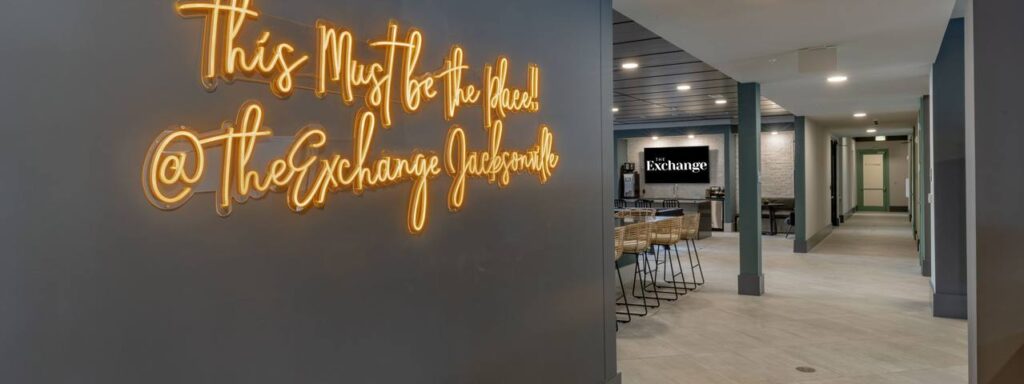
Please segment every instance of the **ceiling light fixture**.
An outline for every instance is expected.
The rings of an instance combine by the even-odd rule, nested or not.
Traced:
[[[847,81],[848,77],[844,75],[832,75],[834,76],[830,76],[827,78],[827,82],[832,83],[842,83]]]
[[[771,134],[773,135],[777,135],[780,133],[777,131],[772,131]]]
[[[886,141],[886,136],[876,136],[875,139],[875,141]]]
[[[635,69],[639,67],[639,64],[635,62],[626,62],[621,65],[622,70],[623,69],[627,69],[627,70],[631,69]]]
[[[615,113],[619,112],[619,108],[618,107],[614,107],[610,110],[614,113]]]
[[[677,90],[682,91],[686,91],[691,90],[692,87],[690,85],[682,84],[676,87]]]
[[[863,118],[867,116],[868,115],[864,112],[858,112],[853,114],[853,117],[858,118]]]
[[[727,100],[723,99],[717,99],[716,101],[715,99],[715,104],[720,105],[722,105],[727,104]]]
[[[873,133],[877,132],[877,129],[871,128],[872,129],[867,129],[867,133]]]

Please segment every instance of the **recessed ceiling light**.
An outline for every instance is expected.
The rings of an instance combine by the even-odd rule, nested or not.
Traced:
[[[691,90],[691,86],[689,85],[683,84],[676,86],[676,89],[680,91],[684,91]]]
[[[614,113],[615,113],[619,112],[619,108],[618,107],[614,107],[610,110]]]
[[[657,140],[660,138],[657,136],[652,136],[652,140]]]
[[[863,112],[858,112],[853,114],[853,117],[858,118],[862,118],[867,116],[867,114]]]
[[[715,104],[720,105],[728,104],[726,99],[717,99],[716,101],[715,99]]]
[[[771,134],[773,135],[777,135],[780,133],[777,131],[772,131]]]
[[[639,64],[635,62],[626,62],[621,65],[622,70],[623,69],[635,69],[639,67]]]
[[[877,132],[877,129],[871,128],[869,129],[867,129],[867,133],[873,133]]]
[[[696,137],[695,136],[694,134],[690,134],[689,136],[688,134],[688,138],[692,139]]]
[[[876,136],[875,139],[875,141],[886,141],[886,136]]]
[[[827,81],[830,83],[840,83],[848,81],[848,77],[844,75],[834,75],[829,77],[828,76]]]

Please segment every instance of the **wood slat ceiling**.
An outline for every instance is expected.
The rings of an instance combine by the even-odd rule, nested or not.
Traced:
[[[614,107],[619,109],[614,115],[616,123],[637,123],[707,119],[732,118],[737,115],[737,82],[731,78],[665,40],[622,14],[615,12],[613,29],[614,83]],[[771,100],[762,99],[762,114],[767,116],[790,114]],[[621,68],[622,62],[635,61],[641,66],[637,69],[627,70]],[[680,84],[690,85],[691,90],[683,91],[675,89]],[[718,99],[724,99],[728,102],[723,105],[714,103]]]

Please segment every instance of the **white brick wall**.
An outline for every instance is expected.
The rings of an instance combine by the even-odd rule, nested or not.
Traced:
[[[794,198],[794,167],[795,145],[794,141],[795,135],[793,131],[781,131],[776,135],[765,133],[761,136],[761,162],[762,196],[770,198]]]
[[[687,136],[673,136],[659,137],[659,141],[648,137],[626,139],[627,161],[638,164],[643,148],[655,147],[708,146],[710,151],[711,180],[710,184],[641,184],[646,192],[644,196],[648,198],[704,198],[706,187],[713,186],[725,186],[724,159],[724,138],[722,134],[701,134],[691,139]],[[794,197],[794,179],[793,175],[795,148],[794,131],[781,131],[776,135],[764,132],[761,139],[762,160],[761,164],[762,186],[762,196],[790,198]],[[732,155],[733,165],[738,164],[738,154],[734,147]],[[737,138],[734,134],[732,141],[736,142]],[[733,182],[736,186],[735,176]]]

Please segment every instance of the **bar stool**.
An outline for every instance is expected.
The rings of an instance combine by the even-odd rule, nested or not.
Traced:
[[[631,304],[629,305],[644,307],[644,313],[638,316],[645,316],[647,312],[646,308],[656,308],[660,307],[660,298],[655,290],[654,293],[655,304],[649,304],[645,291],[648,284],[646,280],[647,277],[655,277],[652,273],[649,263],[645,257],[650,248],[650,223],[644,221],[626,226],[623,247],[623,253],[636,256],[636,265],[632,289],[633,296],[636,297],[636,284],[639,279],[641,286],[640,293],[643,304],[635,305]],[[641,272],[641,261],[643,261],[643,272]]]
[[[686,242],[688,254],[690,261],[691,274],[693,277],[693,283],[686,283],[694,288],[704,285],[705,281],[696,244],[695,242],[699,236],[700,217],[700,213],[698,212],[691,215],[687,215],[683,216],[683,230],[681,234],[680,239]],[[697,271],[701,275],[698,281]],[[691,243],[693,249],[691,254]],[[693,262],[696,257],[696,263]]]
[[[619,263],[623,255],[624,249],[623,249],[625,238],[625,227],[616,227],[614,233],[614,244],[613,263],[615,267],[622,296],[623,303],[619,303],[616,299],[616,305],[623,305],[625,308],[625,312],[616,311],[616,315],[626,315],[626,320],[621,320],[616,316],[616,329],[618,329],[618,323],[629,323],[632,319],[632,312],[630,309],[630,304],[628,300],[628,296],[625,290],[620,268]]]
[[[653,285],[655,289],[662,293],[673,295],[666,300],[677,300],[678,296],[686,294],[687,290],[685,279],[685,275],[681,273],[683,269],[681,261],[679,257],[677,244],[681,237],[683,222],[682,217],[673,217],[673,218],[661,220],[654,223],[650,241],[654,250],[656,267],[655,276],[657,276],[658,250],[660,249],[664,250],[664,262],[665,266],[662,270],[663,280],[670,286],[659,286],[656,279]],[[672,248],[675,247],[675,255],[676,259],[674,264],[672,258]],[[682,281],[676,281],[675,276],[681,276]],[[669,291],[662,291],[657,288],[669,288]],[[676,274],[676,264],[680,273]]]

